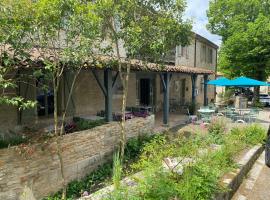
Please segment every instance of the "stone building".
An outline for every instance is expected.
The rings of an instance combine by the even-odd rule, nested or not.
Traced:
[[[154,64],[150,63],[146,65],[142,62],[134,59],[131,69],[130,79],[128,87],[127,107],[137,107],[149,109],[154,113],[163,112],[163,120],[164,124],[168,124],[168,117],[170,109],[172,105],[181,107],[193,103],[200,105],[207,105],[208,102],[215,98],[215,90],[213,86],[206,86],[207,80],[214,79],[217,65],[217,57],[218,45],[197,34],[193,34],[195,35],[190,45],[186,46],[178,46],[168,54],[165,67],[159,68]],[[77,79],[70,103],[68,109],[68,116],[89,115],[95,115],[104,109],[108,121],[112,121],[112,113],[121,111],[122,86],[117,71],[113,69],[98,69],[94,70],[89,68],[82,71]],[[51,101],[53,93],[50,91],[46,94],[37,88],[35,83],[28,79],[27,83],[21,83],[17,91],[18,94],[28,99],[37,100],[42,104],[34,108],[19,112],[15,107],[5,106],[0,106],[0,130],[13,129],[18,125],[38,125],[52,123],[52,119],[53,105]],[[68,71],[64,74],[59,93],[60,98],[58,104],[61,112],[66,104],[73,73]],[[25,69],[22,73],[29,73]]]

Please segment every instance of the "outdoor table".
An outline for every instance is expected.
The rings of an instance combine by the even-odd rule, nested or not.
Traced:
[[[215,111],[214,109],[199,109],[198,112],[202,115],[208,116],[207,117],[207,121],[210,121],[211,119],[211,115],[216,112]]]
[[[152,112],[152,108],[153,110],[152,106],[138,106],[139,110],[142,111]]]
[[[246,113],[248,113],[252,110],[247,108],[242,109],[238,108],[239,109],[234,110],[239,113],[240,116],[242,116]]]
[[[202,114],[211,114],[215,113],[215,110],[213,109],[199,109],[198,112]]]

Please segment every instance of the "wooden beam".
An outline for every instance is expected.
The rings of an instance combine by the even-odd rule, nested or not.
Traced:
[[[164,79],[163,74],[159,73],[160,77],[163,87],[164,90],[166,90],[166,85]]]
[[[195,92],[196,86],[197,76],[198,75],[194,74],[192,76],[191,74],[192,88],[192,103],[195,104],[196,102],[196,97]]]
[[[93,69],[91,70],[97,82],[103,93],[105,97],[107,96],[107,92],[105,87],[104,86],[101,82],[99,78],[95,69]]]
[[[207,89],[208,85],[207,86],[208,79],[208,75],[204,75],[204,106],[207,106],[208,104],[208,96],[207,98],[208,88]]]
[[[109,122],[113,120],[112,113],[112,95],[113,97],[112,88],[113,85],[112,80],[112,73],[111,69],[108,68],[104,70],[104,85],[106,90],[105,103],[105,117],[107,122]]]
[[[115,76],[114,76],[112,84],[112,88],[113,88],[115,84],[119,74],[119,72],[118,70]]]
[[[166,126],[168,126],[169,122],[169,104],[170,88],[170,75],[169,73],[165,73],[164,75],[163,73],[163,79],[165,87],[164,86],[163,101],[163,124]]]

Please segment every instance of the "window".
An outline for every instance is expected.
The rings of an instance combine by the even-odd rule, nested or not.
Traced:
[[[189,50],[188,46],[178,46],[177,49],[177,56],[180,57],[186,57],[187,60],[189,57]]]
[[[201,47],[200,57],[200,61],[202,62],[206,62],[206,45],[203,44]]]
[[[208,48],[208,63],[211,63],[212,65],[213,61],[213,49],[212,48]]]
[[[189,59],[189,49],[187,45],[186,50],[186,59]]]

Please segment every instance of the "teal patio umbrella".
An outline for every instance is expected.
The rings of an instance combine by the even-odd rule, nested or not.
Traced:
[[[209,85],[221,86],[225,86],[229,84],[230,84],[231,80],[228,79],[224,77],[221,77],[215,80],[211,80],[206,83]]]
[[[260,81],[253,79],[242,76],[240,77],[235,79],[228,82],[226,82],[225,81],[224,86],[228,86],[243,87],[248,87],[265,86],[270,86],[268,83],[261,81]]]

